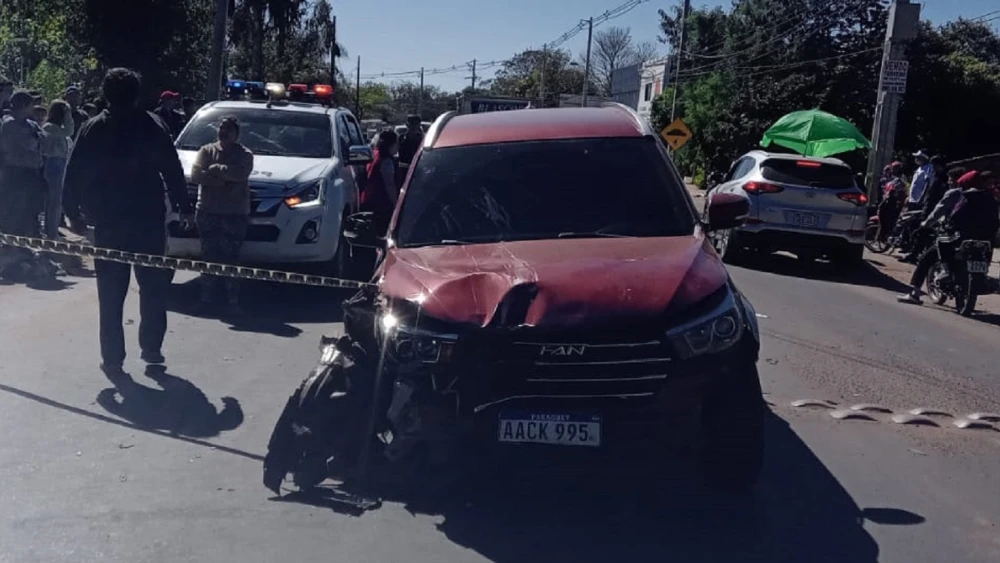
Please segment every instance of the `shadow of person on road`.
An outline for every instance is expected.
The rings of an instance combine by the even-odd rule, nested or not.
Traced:
[[[822,260],[806,261],[784,254],[748,254],[731,263],[735,266],[786,276],[851,285],[860,285],[882,289],[896,293],[909,292],[910,286],[888,275],[867,261],[861,266],[851,269],[837,263]]]
[[[172,311],[201,318],[215,318],[229,325],[233,331],[263,333],[288,338],[297,337],[303,331],[290,323],[336,323],[342,320],[342,301],[350,295],[350,291],[312,286],[266,282],[242,279],[240,287],[240,307],[243,313],[236,315],[224,314],[222,307],[211,307],[207,309],[200,303],[201,278],[197,277],[172,285],[168,306]]]
[[[97,403],[110,413],[126,420],[141,428],[165,431],[177,435],[198,438],[214,437],[225,431],[233,430],[242,424],[244,417],[239,401],[231,397],[222,397],[223,408],[220,412],[197,386],[184,379],[167,373],[163,366],[149,366],[145,374],[161,388],[157,389],[139,384],[129,377],[114,381],[116,387],[102,390],[97,397]]]
[[[499,563],[530,561],[727,561],[872,563],[878,560],[879,547],[863,526],[865,519],[882,524],[920,524],[924,518],[904,510],[889,508],[861,509],[846,490],[784,420],[770,413],[767,422],[767,454],[761,482],[753,495],[724,494],[703,484],[701,473],[689,455],[653,461],[653,455],[626,463],[613,459],[611,469],[595,466],[560,471],[555,468],[568,465],[556,458],[525,463],[502,463],[476,473],[474,478],[435,495],[388,497],[384,500],[403,503],[410,512],[444,517],[438,528],[451,541]],[[282,500],[326,507],[351,515],[357,512],[347,489],[326,488],[317,493],[295,493]]]

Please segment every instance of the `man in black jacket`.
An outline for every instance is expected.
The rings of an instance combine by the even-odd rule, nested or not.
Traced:
[[[964,188],[948,219],[948,224],[959,236],[950,244],[946,245],[942,242],[925,250],[921,256],[911,279],[911,292],[897,296],[898,301],[906,303],[920,304],[921,287],[926,280],[932,266],[940,259],[945,268],[943,275],[948,275],[948,268],[950,260],[961,241],[970,240],[983,240],[992,242],[1000,228],[1000,215],[997,201],[989,191],[984,188],[992,181],[992,175],[988,172],[971,171],[956,182]]]
[[[184,222],[191,224],[192,206],[188,198],[183,170],[166,125],[151,113],[139,109],[140,76],[132,70],[116,67],[107,73],[102,86],[109,108],[85,124],[71,155],[64,182],[65,213],[76,231],[80,231],[84,217],[94,228],[95,244],[100,247],[162,256],[166,247],[164,183],[171,202],[180,210]],[[124,303],[130,282],[130,265],[98,260],[95,264],[98,288],[102,369],[111,378],[124,375],[122,368],[126,353],[122,324]],[[140,290],[140,314],[139,341],[144,362],[164,363],[161,348],[167,327],[166,300],[171,278],[166,270],[136,266],[135,273]]]

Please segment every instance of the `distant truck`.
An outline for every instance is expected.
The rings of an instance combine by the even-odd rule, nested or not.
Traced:
[[[460,96],[458,99],[458,110],[460,114],[481,113],[488,112],[527,109],[531,107],[531,100],[520,98],[472,95],[474,96]]]

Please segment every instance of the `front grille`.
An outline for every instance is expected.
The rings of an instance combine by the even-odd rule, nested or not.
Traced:
[[[501,344],[494,343],[492,358],[494,374],[487,389],[483,389],[476,401],[478,408],[500,404],[521,398],[541,397],[552,398],[620,397],[636,399],[652,397],[658,393],[672,373],[674,361],[669,345],[655,339],[640,339],[633,341],[604,341],[592,339],[560,339],[546,338],[545,340],[521,339]]]
[[[268,218],[276,216],[281,206],[282,200],[279,198],[267,197],[269,198],[262,198],[257,195],[262,189],[262,188],[251,185],[250,217]],[[189,200],[195,202],[198,200],[199,188],[197,184],[189,183],[187,185]]]

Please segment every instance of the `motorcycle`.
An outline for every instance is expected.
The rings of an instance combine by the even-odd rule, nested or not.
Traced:
[[[877,213],[868,219],[865,232],[865,246],[872,252],[881,254],[896,250],[906,254],[912,249],[915,235],[920,225],[923,214],[921,210],[912,210],[901,213],[891,234],[883,237],[881,221]]]
[[[978,296],[993,292],[988,275],[992,251],[991,241],[975,240],[967,240],[961,242],[947,268],[940,251],[942,245],[951,245],[955,243],[955,236],[940,236],[936,241],[939,259],[931,267],[925,284],[928,297],[937,305],[942,305],[950,299],[954,299],[955,309],[962,316],[970,316],[974,312]]]

